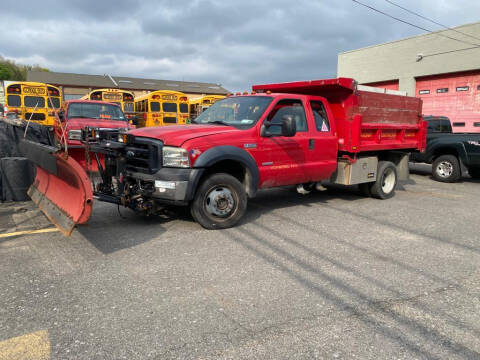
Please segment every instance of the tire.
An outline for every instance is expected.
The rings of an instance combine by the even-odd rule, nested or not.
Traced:
[[[475,179],[480,179],[480,167],[470,167],[469,169],[468,167],[468,172],[471,177]]]
[[[387,161],[379,161],[377,171],[377,177],[376,181],[370,184],[370,192],[372,197],[384,200],[384,199],[388,199],[394,196],[398,178],[397,171],[395,164],[391,162]]]
[[[432,165],[432,175],[434,179],[441,182],[445,182],[450,183],[455,182],[459,180],[461,176],[461,170],[459,161],[457,157],[453,155],[442,155],[435,159]]]
[[[193,218],[203,227],[210,230],[217,229],[225,229],[235,226],[243,216],[246,210],[247,204],[247,196],[243,185],[234,177],[228,174],[221,173],[211,175],[204,179],[198,188],[190,208]]]

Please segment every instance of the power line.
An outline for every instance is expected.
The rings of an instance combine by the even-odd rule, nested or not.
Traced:
[[[388,0],[384,0],[387,2],[409,13],[428,21],[444,28],[449,30],[477,40],[480,40],[480,38],[472,35],[455,29],[442,24],[413,11],[410,10],[397,4],[392,1]]]
[[[370,9],[383,15],[398,21],[409,25],[429,33],[434,33],[434,31],[430,30],[414,24],[406,21],[394,16],[384,12],[366,4],[360,2],[356,0],[351,0],[354,2],[365,7]],[[464,43],[469,45],[473,45],[476,47],[480,47],[480,45],[475,43],[473,43],[455,38],[449,36],[438,32],[436,32],[436,35],[451,39],[452,40]]]
[[[473,46],[473,47],[457,49],[453,50],[446,51],[435,53],[424,55],[422,55],[422,58],[424,58],[432,56],[440,55],[449,53],[453,53],[463,51],[475,49],[477,49],[480,47],[478,46]]]

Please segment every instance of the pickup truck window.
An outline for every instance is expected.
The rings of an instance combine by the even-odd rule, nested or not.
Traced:
[[[317,131],[324,132],[328,132],[330,131],[330,127],[328,118],[327,113],[324,106],[322,102],[318,101],[311,101],[310,103],[314,117],[315,122]]]
[[[257,122],[271,102],[272,102],[273,98],[269,96],[260,96],[245,96],[231,97],[218,101],[193,120],[192,123],[201,124],[206,124],[210,123],[224,125],[230,125],[242,129],[250,128]]]
[[[118,106],[106,104],[94,103],[71,103],[68,108],[67,118],[84,118],[97,119],[114,120],[127,121],[123,113]]]
[[[297,132],[304,132],[308,131],[307,123],[305,113],[304,106],[300,100],[289,100],[280,100],[269,114],[268,119],[272,124],[268,131],[274,135],[281,135],[281,125],[282,121],[285,116],[292,116],[296,123],[296,128]]]
[[[428,120],[427,132],[432,133],[450,133],[451,131],[451,126],[450,121],[446,119],[444,120],[436,119],[438,120]]]

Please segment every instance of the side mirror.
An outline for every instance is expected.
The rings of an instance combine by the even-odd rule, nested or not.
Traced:
[[[296,132],[296,123],[293,118],[293,117],[289,115],[285,115],[282,119],[281,128],[281,132],[282,136],[288,137],[292,137],[295,136]]]
[[[64,110],[59,110],[57,113],[58,117],[61,122],[64,122],[65,120],[65,114]]]

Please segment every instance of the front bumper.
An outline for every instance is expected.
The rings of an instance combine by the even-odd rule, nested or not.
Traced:
[[[154,189],[148,192],[148,196],[160,203],[167,203],[180,205],[184,205],[193,199],[195,189],[204,170],[200,168],[163,168],[153,174],[147,174],[136,172],[128,172],[127,177],[140,181],[143,186],[147,185],[149,189]]]

